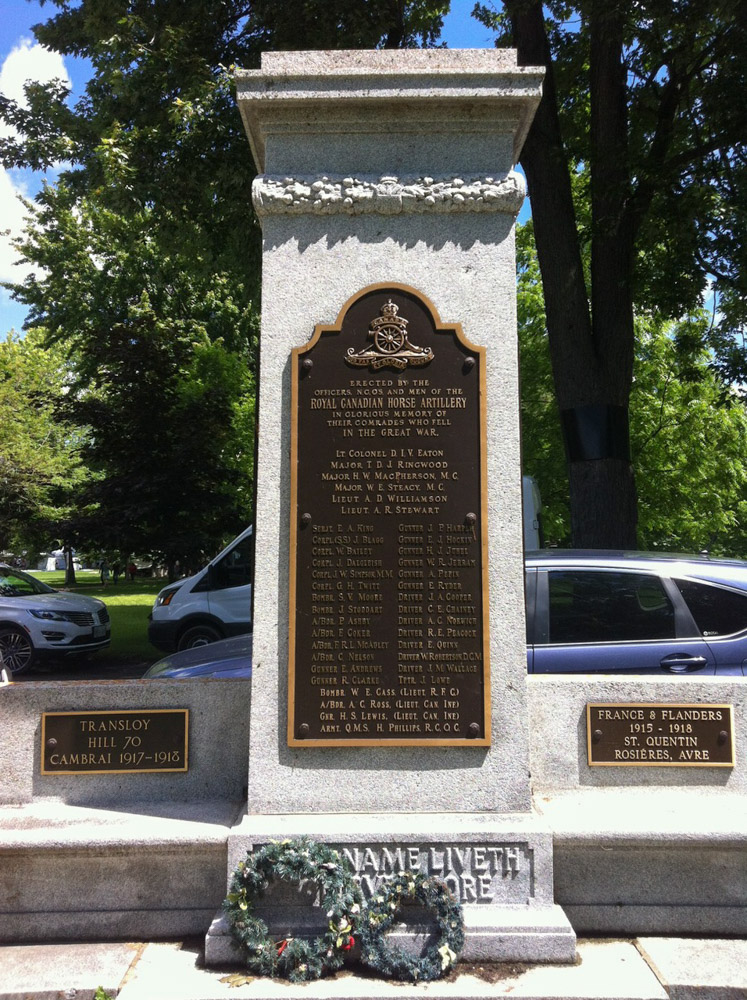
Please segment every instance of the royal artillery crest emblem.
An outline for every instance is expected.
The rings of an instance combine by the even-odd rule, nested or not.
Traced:
[[[408,320],[398,315],[399,307],[389,299],[381,308],[380,315],[371,321],[367,336],[373,342],[373,346],[357,352],[352,348],[348,349],[345,360],[352,365],[366,367],[376,370],[386,367],[391,367],[401,371],[410,366],[423,366],[434,359],[433,351],[427,347],[423,348],[413,344],[409,340],[407,330]]]

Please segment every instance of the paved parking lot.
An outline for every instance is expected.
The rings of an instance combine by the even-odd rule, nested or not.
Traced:
[[[151,664],[157,661],[162,655],[155,650],[152,660],[143,660],[139,658],[112,662],[95,654],[85,660],[71,658],[42,664],[13,678],[13,683],[29,683],[54,680],[66,681],[95,680],[112,680],[140,678]]]

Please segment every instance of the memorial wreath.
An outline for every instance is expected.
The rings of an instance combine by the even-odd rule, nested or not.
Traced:
[[[313,980],[340,968],[355,944],[354,931],[359,935],[362,962],[383,976],[413,982],[434,980],[446,975],[455,963],[464,944],[462,908],[444,881],[418,872],[403,872],[377,889],[373,898],[365,905],[349,864],[333,849],[305,838],[271,843],[251,852],[236,868],[224,906],[232,935],[241,944],[248,970],[258,975],[280,976],[294,982]],[[321,910],[327,914],[328,930],[315,940],[289,937],[273,940],[265,923],[253,913],[254,907],[275,880],[300,883],[311,882],[318,886]],[[400,909],[407,902],[423,905],[434,915],[438,934],[419,958],[388,942],[386,935],[401,916]]]
[[[248,969],[258,975],[280,976],[294,982],[314,980],[341,967],[347,954],[354,945],[353,930],[361,912],[362,896],[349,865],[335,850],[302,837],[266,845],[251,853],[236,867],[224,906],[232,933],[243,949]],[[270,936],[266,923],[252,913],[254,906],[264,895],[269,885],[276,880],[299,883],[314,882],[319,889],[321,910],[326,913],[329,930],[312,941],[289,937],[275,940]]]
[[[380,887],[367,905],[360,926],[361,961],[385,977],[414,982],[434,980],[446,975],[455,963],[464,945],[464,926],[461,906],[445,883],[439,879],[416,872],[406,872]],[[399,920],[401,904],[409,901],[419,903],[433,913],[438,931],[437,939],[428,945],[420,957],[409,954],[399,946],[389,944],[385,933]]]

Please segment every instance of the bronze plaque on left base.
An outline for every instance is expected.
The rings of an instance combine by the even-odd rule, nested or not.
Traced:
[[[411,287],[381,284],[364,290],[345,305],[335,326],[318,326],[310,342],[292,353],[289,693],[288,745],[295,746],[486,746],[490,744],[487,561],[485,350],[467,341],[458,324],[442,325],[432,304]]]
[[[42,714],[41,747],[41,773],[45,775],[64,774],[149,772],[186,772],[188,768],[188,709],[156,709],[152,710],[128,710],[72,712],[50,712]]]

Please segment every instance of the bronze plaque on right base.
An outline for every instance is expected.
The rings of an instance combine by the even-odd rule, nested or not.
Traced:
[[[734,766],[733,706],[725,704],[670,704],[648,703],[606,704],[587,704],[588,765],[627,766],[729,767]]]

